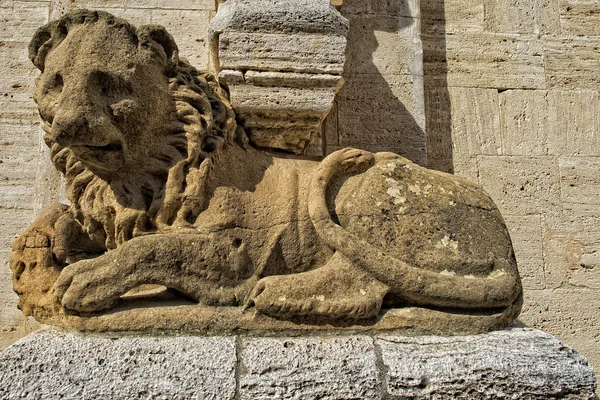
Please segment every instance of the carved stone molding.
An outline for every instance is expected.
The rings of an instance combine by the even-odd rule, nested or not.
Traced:
[[[260,147],[280,149],[300,154],[319,132],[321,123],[331,109],[335,94],[342,86],[342,74],[344,66],[348,21],[328,2],[320,0],[285,1],[277,0],[229,0],[219,6],[218,12],[211,24],[212,41],[211,48],[212,65],[221,82],[229,87],[232,105],[251,142]]]

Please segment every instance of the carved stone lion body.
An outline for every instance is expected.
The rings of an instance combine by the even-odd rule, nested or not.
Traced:
[[[429,171],[395,154],[346,149],[335,152],[320,162],[255,149],[237,124],[225,92],[210,75],[202,75],[178,56],[172,37],[160,26],[133,27],[126,22],[103,12],[77,11],[39,29],[30,46],[30,56],[41,71],[35,95],[43,121],[54,164],[66,177],[70,206],[59,205],[47,211],[14,243],[11,264],[22,311],[40,318],[53,313],[93,313],[112,308],[126,292],[144,284],[164,285],[205,306],[246,306],[278,319],[323,318],[327,320],[376,318],[383,309],[413,306],[445,312],[449,321],[458,313],[492,320],[486,327],[506,325],[518,315],[523,295],[509,235],[495,204],[477,187],[452,175]]]

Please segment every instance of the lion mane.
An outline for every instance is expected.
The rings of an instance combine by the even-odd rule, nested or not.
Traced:
[[[178,126],[166,126],[165,131],[171,132],[169,148],[161,149],[161,157],[169,160],[177,153],[188,155],[174,164],[168,170],[142,177],[142,182],[126,183],[117,189],[87,168],[70,149],[62,146],[46,137],[52,161],[57,170],[65,176],[67,193],[74,216],[95,241],[104,243],[108,249],[115,248],[134,237],[159,231],[167,231],[173,227],[183,228],[192,226],[198,216],[206,206],[204,185],[214,164],[225,147],[236,139],[246,145],[248,141],[246,134],[236,123],[234,111],[229,103],[228,94],[211,74],[198,72],[185,58],[180,58],[176,47],[171,57],[174,65],[166,79],[175,104]],[[72,26],[87,23],[104,22],[126,30],[134,43],[138,41],[138,33],[149,27],[144,25],[137,29],[126,21],[104,12],[84,10],[69,14],[58,20],[41,28],[30,45],[29,51],[32,62],[43,72],[45,56],[63,40]],[[50,132],[52,122],[43,116],[45,132]],[[115,189],[125,200],[116,201]]]

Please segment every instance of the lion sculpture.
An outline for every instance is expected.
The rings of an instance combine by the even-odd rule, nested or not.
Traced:
[[[468,317],[481,330],[508,325],[521,312],[522,290],[510,238],[501,216],[491,199],[473,184],[452,175],[425,169],[393,153],[373,153],[351,148],[336,151],[320,162],[255,148],[237,122],[225,91],[210,74],[201,73],[180,57],[174,40],[161,25],[135,26],[104,12],[78,10],[40,28],[30,43],[30,58],[41,73],[36,82],[35,95],[54,165],[64,175],[70,204],[48,208],[14,244],[11,257],[13,281],[23,312],[42,320],[58,316],[83,318],[101,314],[117,305],[124,294],[144,284],[161,285],[198,303],[190,307],[234,308],[274,321],[306,320],[314,324],[348,320],[369,326],[391,310],[410,309],[416,317],[411,327],[434,330],[442,325],[452,331]]]

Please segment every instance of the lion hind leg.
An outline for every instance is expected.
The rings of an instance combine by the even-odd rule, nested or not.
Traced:
[[[260,312],[277,318],[304,317],[315,317],[335,319],[362,319],[374,317],[379,313],[383,300],[389,289],[386,285],[380,282],[356,267],[340,253],[336,253],[324,266],[311,271],[290,275],[279,275],[266,277],[260,280],[249,295],[245,306],[254,306]]]

